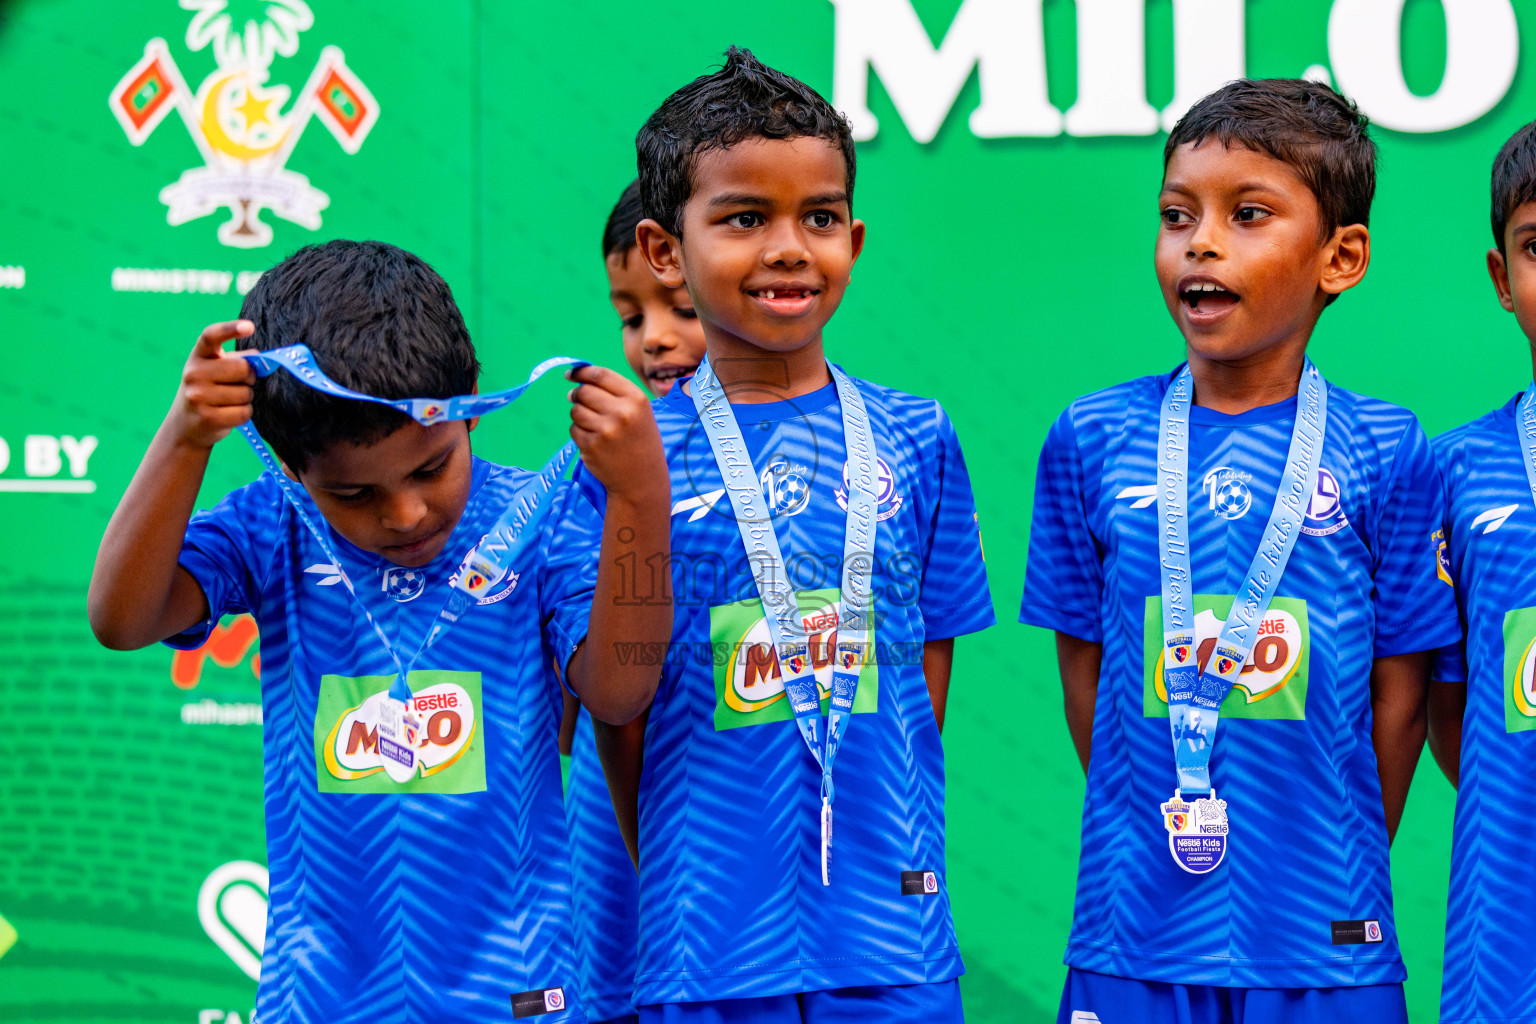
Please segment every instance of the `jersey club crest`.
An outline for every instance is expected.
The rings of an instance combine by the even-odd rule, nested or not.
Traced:
[[[180,7],[193,13],[184,42],[193,53],[210,48],[217,66],[194,90],[189,87],[163,38],[149,40],[143,58],[126,73],[111,92],[108,104],[133,145],[140,146],[173,111],[180,116],[205,165],[187,171],[160,192],[170,225],[179,225],[227,209],[231,218],[218,228],[218,240],[229,247],[258,248],[272,243],[272,229],[260,216],[263,209],[310,230],[318,230],[330,198],[285,164],[311,120],[318,118],[348,154],[357,152],[379,116],[376,99],[348,67],[341,49],[328,45],[298,91],[269,81],[273,60],[297,54],[300,34],[313,26],[313,14],[304,0],[267,0],[262,20],[248,20],[240,31],[226,9],[228,0],[180,0]]]

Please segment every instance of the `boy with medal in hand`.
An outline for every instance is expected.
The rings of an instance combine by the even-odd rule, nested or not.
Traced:
[[[1342,1020],[1407,1021],[1388,872],[1388,850],[1424,740],[1424,705],[1431,651],[1459,634],[1452,591],[1437,573],[1434,539],[1441,517],[1440,481],[1423,432],[1410,412],[1328,384],[1305,349],[1323,309],[1366,275],[1376,150],[1358,110],[1326,86],[1298,80],[1236,81],[1198,102],[1167,140],[1154,265],[1166,304],[1186,343],[1187,362],[1171,373],[1136,380],[1075,400],[1049,430],[1040,461],[1021,621],[1055,630],[1069,727],[1088,775],[1075,912],[1059,1021],[1093,1013],[1101,1021],[1281,1024]]]
[[[662,643],[670,631],[670,602],[625,603],[620,563],[667,555],[665,465],[652,414],[641,391],[614,372],[586,365],[572,372],[572,436],[585,461],[575,484],[557,481],[567,448],[539,474],[486,462],[471,455],[469,410],[494,408],[519,393],[479,394],[477,355],[446,283],[420,259],[385,243],[336,241],[299,250],[265,274],[244,300],[241,320],[208,326],[188,358],[174,404],[106,530],[91,583],[89,610],[94,632],[109,648],[198,647],[223,615],[250,611],[260,625],[270,906],[256,1010],[262,1021],[476,1022],[539,1015],[558,1021],[586,1021],[574,976],[567,848],[555,738],[562,698],[552,663],[596,716],[622,724],[646,707],[660,673],[620,658],[623,643]],[[253,420],[282,466],[247,432],[272,471],[204,512],[192,512],[213,445]],[[230,339],[247,339],[257,352],[223,352]]]
[[[686,287],[704,331],[708,355],[695,374],[654,404],[672,476],[674,651],[645,724],[643,756],[612,762],[615,773],[638,778],[641,945],[636,991],[642,1022],[958,1022],[960,961],[946,892],[941,725],[955,637],[993,623],[969,482],[953,427],[939,404],[850,377],[826,359],[822,331],[843,297],[866,232],[852,214],[855,152],[848,122],[813,90],[732,47],[723,68],[680,89],[649,118],[636,139],[645,219],[636,230],[642,254],[663,285]]]
[[[1526,954],[1532,930],[1530,826],[1536,812],[1529,776],[1536,757],[1536,595],[1531,594],[1536,562],[1536,387],[1528,386],[1503,406],[1434,439],[1446,493],[1444,568],[1455,585],[1467,638],[1437,653],[1429,702],[1429,748],[1457,790],[1441,1004],[1442,1023],[1514,1024],[1531,1020],[1536,1007],[1536,966]],[[1503,146],[1492,167],[1491,214],[1494,244],[1485,257],[1499,304],[1514,316],[1536,359],[1536,123],[1519,129]]]

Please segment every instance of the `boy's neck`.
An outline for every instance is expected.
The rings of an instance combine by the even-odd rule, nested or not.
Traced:
[[[759,404],[796,398],[816,391],[832,382],[820,337],[792,351],[773,352],[740,339],[707,336],[707,352],[710,364],[732,404]]]
[[[1286,351],[1278,347],[1242,360],[1228,362],[1206,359],[1190,351],[1188,359],[1194,383],[1194,404],[1229,415],[1234,415],[1292,398],[1297,394],[1305,356],[1305,350]]]

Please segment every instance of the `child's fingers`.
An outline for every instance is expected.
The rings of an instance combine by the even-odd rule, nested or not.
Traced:
[[[626,403],[625,399],[591,384],[583,384],[572,390],[569,397],[574,407],[584,407],[606,415],[616,415],[623,409]]]
[[[250,386],[242,384],[222,384],[211,383],[201,385],[189,391],[188,398],[196,404],[211,408],[242,406],[249,406],[252,401],[253,390]]]
[[[211,324],[204,329],[197,340],[194,351],[198,355],[208,359],[221,355],[224,342],[236,337],[246,337],[254,332],[254,324],[247,320],[235,320]]]
[[[595,435],[601,433],[609,419],[601,414],[587,407],[580,405],[573,405],[571,416],[573,425]]]
[[[640,392],[638,387],[622,375],[613,370],[593,364],[576,368],[568,374],[568,378],[581,384],[590,385],[597,389],[610,394],[623,395]]]

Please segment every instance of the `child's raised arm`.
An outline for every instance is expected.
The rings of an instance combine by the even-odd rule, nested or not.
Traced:
[[[251,336],[255,326],[247,320],[214,323],[203,330],[184,368],[176,398],[107,526],[98,553],[88,593],[88,614],[92,630],[105,647],[120,650],[138,649],[170,637],[196,624],[208,615],[207,599],[194,579],[177,561],[213,445],[250,419],[254,370],[238,355],[221,351],[224,341]]]
[[[652,704],[663,661],[646,653],[664,650],[672,631],[671,587],[638,602],[626,593],[622,565],[669,565],[671,479],[658,430],[647,396],[614,370],[585,365],[569,374],[580,386],[572,390],[572,434],[588,470],[608,490],[599,565],[587,637],[570,660],[569,682],[594,718],[617,726],[631,722]]]

